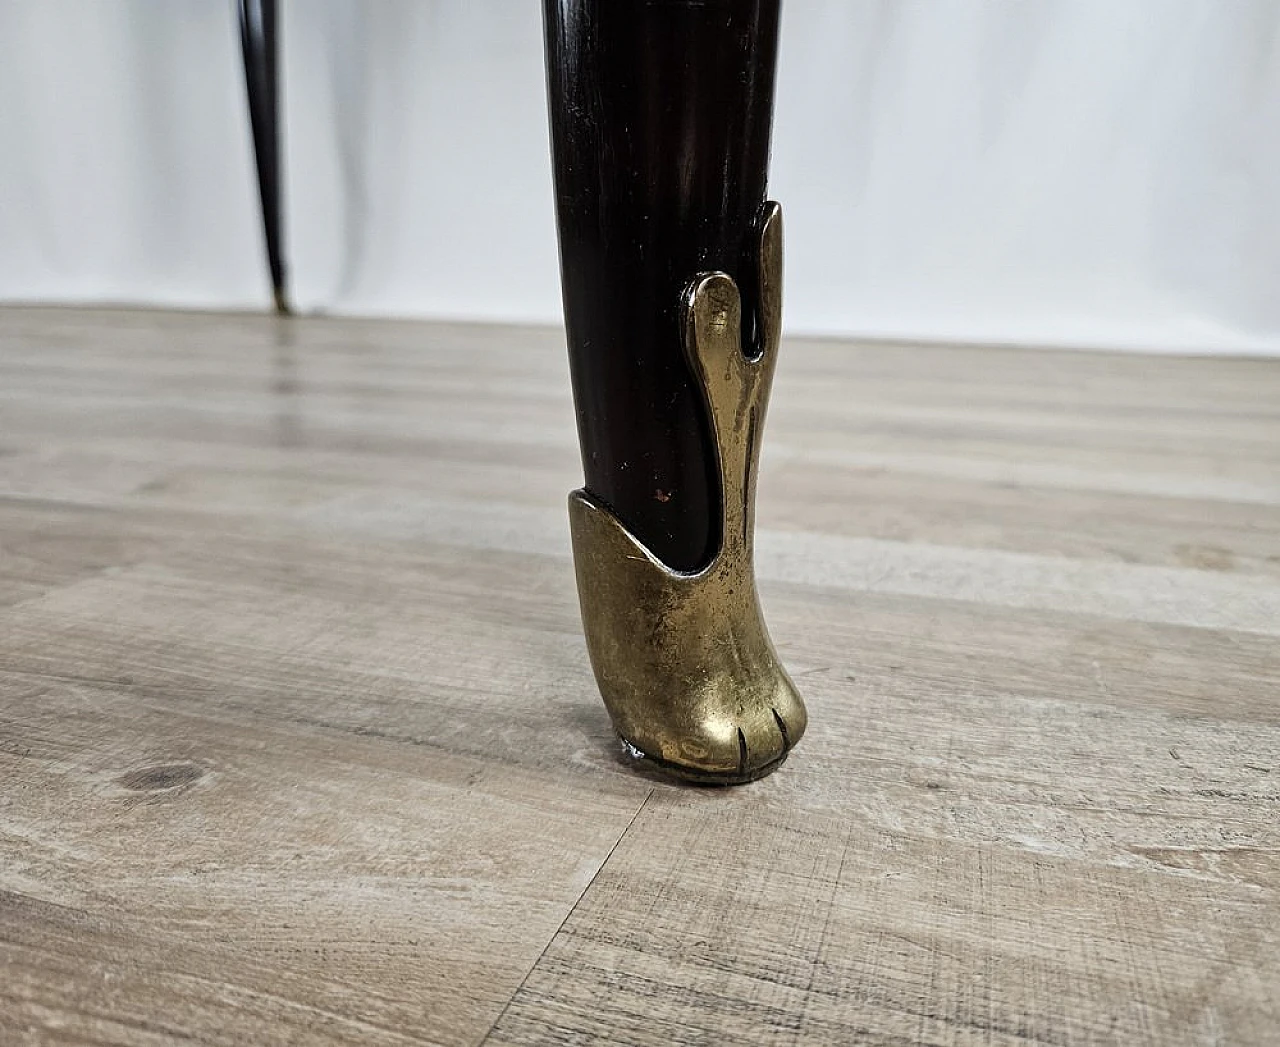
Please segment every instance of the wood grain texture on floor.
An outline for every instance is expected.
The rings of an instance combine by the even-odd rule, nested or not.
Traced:
[[[1276,1044],[1280,1028],[1280,362],[787,340],[783,347],[760,479],[759,568],[769,626],[810,704],[811,732],[779,774],[745,788],[713,790],[672,787],[623,765],[587,666],[569,560],[564,498],[580,477],[562,336],[549,329],[112,311],[0,308],[0,1044],[870,1044],[875,1045]]]

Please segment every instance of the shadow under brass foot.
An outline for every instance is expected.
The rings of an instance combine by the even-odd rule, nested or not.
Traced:
[[[685,352],[707,403],[721,482],[721,544],[712,562],[694,574],[668,568],[586,491],[575,491],[568,500],[576,571],[588,650],[599,687],[615,727],[631,754],[666,773],[697,782],[732,784],[759,779],[778,767],[806,730],[805,706],[775,653],[760,611],[754,576],[754,489],[759,447],[780,332],[781,216],[778,204],[768,204],[760,235],[759,354],[748,358],[742,344],[741,301],[737,284],[725,273],[702,274],[690,287],[683,303]]]

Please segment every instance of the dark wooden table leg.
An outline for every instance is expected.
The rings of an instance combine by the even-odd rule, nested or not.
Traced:
[[[723,270],[752,287],[759,214],[765,199],[778,25],[778,0],[722,0],[651,3],[634,0],[544,0],[550,103],[565,310],[587,490],[604,502],[670,567],[687,570],[707,563],[716,548],[717,483],[704,409],[681,349],[678,309],[681,290],[700,271]]]
[[[588,646],[606,704],[628,749],[681,776],[722,783],[750,780],[776,768],[805,728],[804,707],[777,659],[759,614],[752,563],[754,473],[778,334],[781,263],[781,214],[765,198],[778,28],[779,0],[544,0],[551,126],[567,333],[586,487],[571,498],[575,554]]]
[[[282,232],[282,205],[283,191],[280,152],[277,27],[277,0],[238,0],[242,50],[267,256],[276,311],[283,314],[289,312]]]

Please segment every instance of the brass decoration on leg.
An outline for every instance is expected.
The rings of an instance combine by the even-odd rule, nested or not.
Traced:
[[[683,305],[685,352],[706,398],[721,480],[721,543],[709,565],[694,573],[671,571],[585,490],[570,494],[569,507],[577,579],[588,650],[599,687],[616,729],[630,753],[673,775],[696,781],[730,784],[757,780],[778,767],[802,735],[808,722],[804,704],[773,649],[759,606],[754,575],[754,498],[760,439],[779,344],[782,258],[781,209],[775,202],[765,205],[759,264],[759,353],[751,358],[743,352],[740,291],[732,278],[721,272],[700,275],[686,293]]]

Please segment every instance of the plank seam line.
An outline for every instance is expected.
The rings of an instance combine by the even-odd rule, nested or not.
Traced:
[[[589,892],[617,849],[626,837],[653,795],[655,790],[651,788],[596,870],[591,879],[571,906],[563,919],[546,943],[535,960],[510,996],[482,1039],[478,1042],[477,1047],[483,1047],[490,1039],[512,1004],[562,931],[569,920],[576,911],[585,895]]]

